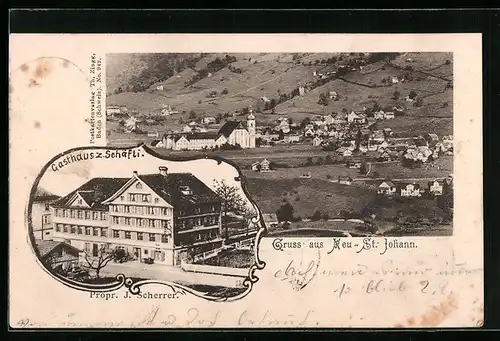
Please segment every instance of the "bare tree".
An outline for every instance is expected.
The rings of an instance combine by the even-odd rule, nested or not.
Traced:
[[[97,255],[89,255],[86,251],[84,258],[85,264],[83,264],[83,267],[90,270],[94,270],[96,274],[96,278],[99,278],[101,270],[113,259],[118,256],[118,249],[111,249],[104,243],[97,251]]]
[[[214,185],[216,194],[222,199],[221,211],[222,213],[225,231],[225,238],[229,237],[227,225],[225,221],[228,213],[231,212],[240,215],[246,211],[246,207],[244,198],[240,195],[239,190],[237,186],[231,186],[226,183],[225,180],[218,181],[214,179]]]

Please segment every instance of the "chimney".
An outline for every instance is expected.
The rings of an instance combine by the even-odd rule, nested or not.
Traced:
[[[163,176],[167,176],[168,172],[168,168],[164,166],[160,166],[159,169],[159,173]]]
[[[138,173],[135,169],[133,172],[134,175],[138,175]]]

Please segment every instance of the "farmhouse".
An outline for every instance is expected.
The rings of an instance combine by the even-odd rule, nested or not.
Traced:
[[[216,123],[216,121],[215,117],[207,116],[208,117],[204,117],[202,121],[205,124],[212,124]]]
[[[264,160],[260,162],[256,162],[252,163],[251,168],[253,171],[260,172],[265,172],[270,171],[270,162],[266,159],[264,159]]]
[[[279,222],[276,214],[274,213],[263,213],[262,215],[265,225],[268,230],[277,228],[279,224]]]
[[[323,139],[321,137],[317,136],[313,138],[312,145],[315,146],[320,146],[323,141]]]
[[[60,241],[46,240],[42,240],[36,239],[35,244],[39,254],[41,261],[48,267],[53,270],[69,270],[73,265],[77,265],[79,259],[79,255],[81,251],[70,244]]]
[[[436,196],[442,195],[443,193],[443,186],[439,181],[435,180],[433,181],[428,182],[428,190],[429,194]]]
[[[106,115],[109,116],[114,116],[122,113],[122,109],[120,106],[116,105],[110,105],[106,107]]]
[[[389,181],[383,181],[378,187],[377,193],[379,194],[388,195],[394,195],[396,192],[396,187],[393,182]]]
[[[353,181],[353,179],[351,177],[347,176],[339,176],[338,179],[338,183],[347,185],[351,185]]]
[[[338,155],[343,156],[352,156],[353,153],[352,150],[347,147],[341,147],[336,150],[336,151]]]
[[[287,143],[296,143],[300,142],[300,135],[296,134],[288,134],[284,136],[284,142]]]
[[[398,187],[399,192],[401,196],[406,197],[419,197],[421,196],[420,187],[418,184],[413,183],[411,184],[399,184]]]
[[[167,167],[161,166],[157,174],[139,174],[135,171],[130,178],[93,178],[67,195],[51,204],[53,215],[54,232],[53,241],[66,241],[72,245],[95,256],[103,245],[107,245],[111,248],[120,247],[125,249],[138,260],[145,258],[154,258],[157,263],[179,266],[182,261],[196,260],[208,257],[218,252],[222,248],[221,227],[221,200],[219,196],[191,173],[168,173]]]

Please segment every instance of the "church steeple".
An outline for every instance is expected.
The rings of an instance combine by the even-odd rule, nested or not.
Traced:
[[[249,147],[251,148],[255,148],[255,143],[256,127],[255,116],[253,115],[253,111],[254,110],[250,109],[250,112],[247,118],[247,127],[249,134]]]

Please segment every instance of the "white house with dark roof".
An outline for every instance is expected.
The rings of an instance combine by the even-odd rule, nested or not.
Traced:
[[[159,172],[155,174],[139,174],[135,171],[130,178],[94,178],[62,198],[52,203],[54,231],[52,240],[65,242],[94,256],[103,245],[112,248],[119,247],[125,249],[140,262],[145,258],[152,258],[158,263],[178,266],[183,262],[190,262],[214,256],[221,248],[223,241],[221,237],[221,198],[200,180],[190,173],[169,173],[167,167],[159,167]]]
[[[394,195],[396,192],[396,187],[393,182],[389,181],[383,181],[378,187],[377,192],[378,194],[389,195]]]

